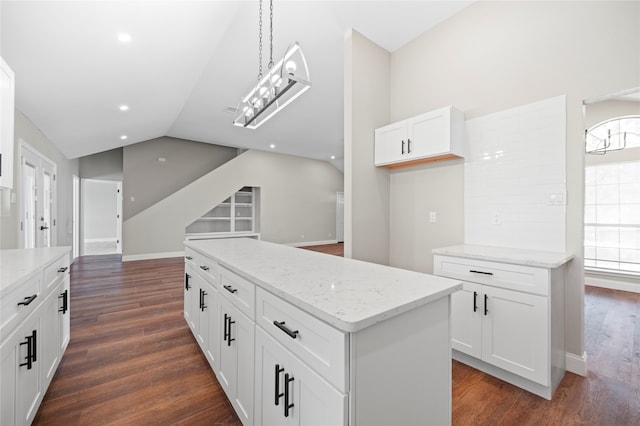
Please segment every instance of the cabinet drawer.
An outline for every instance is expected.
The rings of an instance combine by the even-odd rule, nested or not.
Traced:
[[[220,290],[221,294],[233,303],[237,308],[251,319],[255,321],[255,285],[247,280],[230,271],[223,267],[220,267]]]
[[[14,329],[16,325],[30,313],[42,302],[41,297],[42,272],[39,273],[26,281],[4,296],[0,302],[0,338],[4,338]]]
[[[198,258],[199,257],[197,253],[193,250],[187,247],[185,249],[185,264],[189,264],[195,267],[197,266]]]
[[[45,268],[44,273],[44,290],[47,294],[49,289],[57,283],[59,278],[63,278],[70,273],[70,263],[69,256],[68,254],[61,257]]]
[[[219,277],[220,269],[217,263],[212,260],[202,256],[197,258],[197,269],[205,279],[213,285],[217,287],[219,284]]]
[[[347,368],[346,363],[347,351],[347,335],[294,306],[259,288],[257,292],[257,323],[268,333],[290,351],[296,355],[305,363],[341,391],[347,392]],[[278,327],[275,322],[282,324]]]
[[[549,295],[549,269],[519,265],[446,256],[434,255],[434,274],[436,275],[509,289],[542,295]]]

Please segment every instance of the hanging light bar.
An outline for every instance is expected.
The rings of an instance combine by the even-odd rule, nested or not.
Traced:
[[[252,129],[257,128],[311,87],[308,68],[304,55],[298,42],[294,42],[289,48],[283,58],[277,62],[240,103],[238,110],[238,114],[233,123],[234,125]]]

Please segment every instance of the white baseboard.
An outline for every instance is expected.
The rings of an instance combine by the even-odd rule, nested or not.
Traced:
[[[566,370],[575,374],[582,376],[587,376],[587,354],[585,351],[582,356],[567,352],[566,355]]]
[[[336,240],[326,240],[324,241],[300,242],[294,243],[288,243],[284,244],[287,245],[295,247],[302,247],[319,245],[336,244],[339,242]]]
[[[636,293],[640,293],[640,286],[629,282],[621,281],[616,280],[611,278],[598,278],[591,276],[585,276],[585,285],[593,286]]]
[[[184,257],[185,253],[184,251],[179,251],[175,252],[151,253],[146,254],[130,255],[122,255],[122,262],[142,260],[160,259],[165,258]]]

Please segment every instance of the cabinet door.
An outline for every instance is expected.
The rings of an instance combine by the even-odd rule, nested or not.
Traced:
[[[259,327],[256,327],[256,352],[258,373],[256,377],[256,423],[267,426],[272,425],[341,425],[347,423],[347,402],[346,395],[340,392],[323,379]]]
[[[59,295],[58,293],[59,303],[58,316],[60,325],[59,328],[60,332],[59,336],[60,354],[61,359],[70,341],[70,310],[71,306],[70,299],[71,296],[70,291],[70,277],[67,275],[64,279]]]
[[[42,377],[40,373],[42,364],[40,358],[42,354],[41,319],[40,315],[32,315],[15,334],[14,346],[16,353],[16,407],[16,424],[31,424],[32,421],[36,414],[42,390],[40,378]],[[19,365],[28,363],[29,354],[31,357],[31,361],[30,365]]]
[[[406,121],[401,121],[375,130],[375,165],[384,165],[402,161],[407,154],[407,146],[408,148]]]
[[[407,120],[407,129],[409,144],[409,157],[413,159],[432,156],[449,152],[450,148],[449,115],[448,109],[447,108],[420,115]]]
[[[220,297],[219,331],[222,338],[220,348],[218,378],[241,421],[246,425],[253,425],[254,357],[254,344],[255,338],[254,333],[255,323],[245,316],[225,297]]]
[[[42,321],[42,347],[37,349],[40,354],[38,361],[42,363],[41,374],[42,372],[42,382],[46,387],[50,382],[54,375],[58,364],[60,347],[60,334],[59,305],[59,300],[58,296],[63,286],[61,281],[57,288],[52,291],[44,301],[40,311],[44,321]]]
[[[482,286],[474,283],[464,282],[462,289],[456,292],[451,295],[451,326],[452,348],[480,359],[482,355],[482,319],[483,311]]]
[[[197,336],[197,322],[198,318],[197,313],[199,309],[199,295],[198,276],[196,271],[189,265],[185,265],[185,276],[184,299],[184,315],[186,320],[194,335]]]
[[[548,338],[549,334],[548,301],[546,297],[497,288],[484,286],[484,291],[487,298],[487,314],[483,316],[483,325],[482,360],[545,386],[549,386],[548,358],[549,350]]]
[[[200,320],[200,329],[198,334],[203,341],[203,350],[212,368],[216,371],[219,367],[219,358],[220,342],[218,322],[219,308],[219,299],[220,295],[216,289],[212,284],[205,280],[203,288],[204,292],[203,297],[203,308]]]

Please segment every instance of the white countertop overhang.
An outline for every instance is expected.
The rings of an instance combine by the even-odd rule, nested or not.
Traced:
[[[11,290],[14,285],[22,281],[46,266],[62,255],[70,251],[71,247],[65,246],[63,247],[37,248],[29,249],[8,249],[0,250],[0,297]]]
[[[321,320],[345,332],[355,332],[387,319],[446,296],[462,288],[461,281],[311,251],[253,239],[236,238],[230,239],[188,241],[184,244],[193,250],[212,257],[222,266],[255,283],[266,290],[311,314]]]

